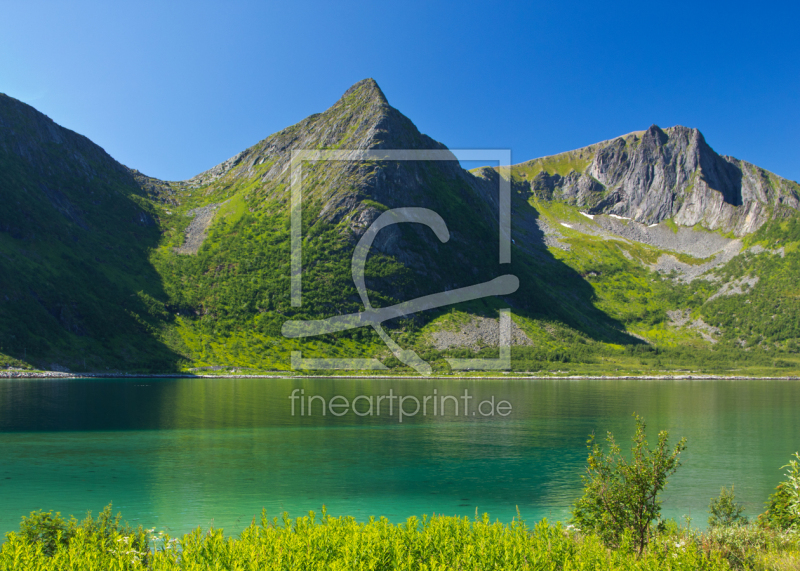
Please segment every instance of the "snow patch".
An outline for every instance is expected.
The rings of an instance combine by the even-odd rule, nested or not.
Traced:
[[[613,214],[609,214],[609,216],[614,218],[616,219],[625,220],[629,220],[632,218],[628,217],[624,217]]]
[[[572,228],[572,226],[568,224],[562,222],[561,225],[568,228]]]
[[[580,214],[592,220],[594,219],[594,215],[588,214],[589,213],[580,212]]]

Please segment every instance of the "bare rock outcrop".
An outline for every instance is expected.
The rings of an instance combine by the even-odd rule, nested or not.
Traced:
[[[617,139],[597,152],[586,172],[606,188],[607,196],[591,211],[618,214],[646,224],[653,224],[672,217],[681,226],[701,225],[712,230],[732,231],[737,236],[748,234],[759,228],[778,207],[800,208],[800,186],[744,161],[716,154],[698,130],[679,126],[663,130],[653,124],[640,138]]]
[[[457,331],[441,330],[432,333],[434,346],[438,350],[443,350],[451,348],[469,348],[475,351],[484,347],[499,347],[500,335],[500,327],[498,319],[479,317],[473,317],[470,322],[459,327]],[[512,345],[519,345],[530,346],[534,344],[521,328],[512,321],[511,323]]]
[[[207,231],[213,221],[214,215],[220,204],[211,204],[204,207],[196,208],[187,212],[187,215],[194,217],[186,230],[184,243],[175,249],[176,253],[180,254],[189,255],[197,254],[206,236]]]
[[[706,142],[699,130],[680,126],[663,129],[653,124],[647,131],[633,133],[577,150],[520,164],[519,176],[532,194],[548,200],[561,200],[585,209],[592,214],[612,214],[650,225],[669,219],[681,226],[692,227],[699,224],[710,230],[719,230],[741,236],[754,232],[772,216],[784,216],[788,211],[800,209],[800,185],[796,182],[785,179],[747,162],[728,156],[718,155]],[[528,180],[524,169],[538,165],[542,170]],[[553,172],[554,165],[566,166],[572,168],[565,175]]]

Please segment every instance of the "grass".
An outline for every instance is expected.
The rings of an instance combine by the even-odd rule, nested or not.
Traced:
[[[0,571],[21,569],[52,570],[201,570],[211,569],[264,570],[278,569],[331,570],[552,570],[559,569],[656,570],[795,569],[800,561],[798,538],[793,534],[767,530],[756,526],[714,529],[704,532],[669,524],[653,538],[641,557],[627,538],[618,549],[609,549],[594,534],[584,534],[571,526],[553,525],[544,520],[532,526],[516,519],[509,524],[490,521],[488,514],[473,519],[442,516],[413,518],[396,525],[383,518],[360,522],[350,517],[330,517],[324,510],[320,518],[313,512],[293,520],[286,515],[270,520],[264,514],[236,536],[227,536],[222,529],[197,530],[177,538],[150,530],[124,528],[113,521],[63,526],[69,534],[52,539],[27,533],[9,533],[0,550]],[[150,539],[147,548],[141,538]]]

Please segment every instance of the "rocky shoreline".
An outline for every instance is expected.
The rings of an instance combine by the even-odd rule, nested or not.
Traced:
[[[114,378],[148,378],[152,379],[185,378],[211,379],[216,378],[280,379],[289,378],[334,378],[363,379],[452,379],[457,378],[499,380],[547,380],[554,379],[577,380],[782,380],[786,381],[800,380],[799,376],[768,377],[733,375],[734,376],[693,374],[673,375],[634,375],[616,376],[594,375],[496,375],[484,376],[459,374],[422,376],[413,375],[301,375],[290,373],[260,374],[221,374],[217,375],[182,373],[148,374],[122,373],[71,373],[51,371],[0,371],[0,379],[61,379]]]

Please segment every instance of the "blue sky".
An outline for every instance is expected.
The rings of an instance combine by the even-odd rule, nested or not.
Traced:
[[[0,91],[29,103],[62,125],[88,136],[118,160],[149,175],[174,181],[195,175],[277,131],[333,104],[350,85],[368,76],[376,79],[392,105],[414,120],[419,129],[452,148],[511,148],[514,162],[573,149],[655,124],[666,127],[678,124],[699,128],[715,151],[744,159],[791,179],[800,181],[800,6],[796,1],[761,3],[683,1],[663,2],[357,2],[154,2],[150,3],[36,2],[5,3],[0,24]]]

